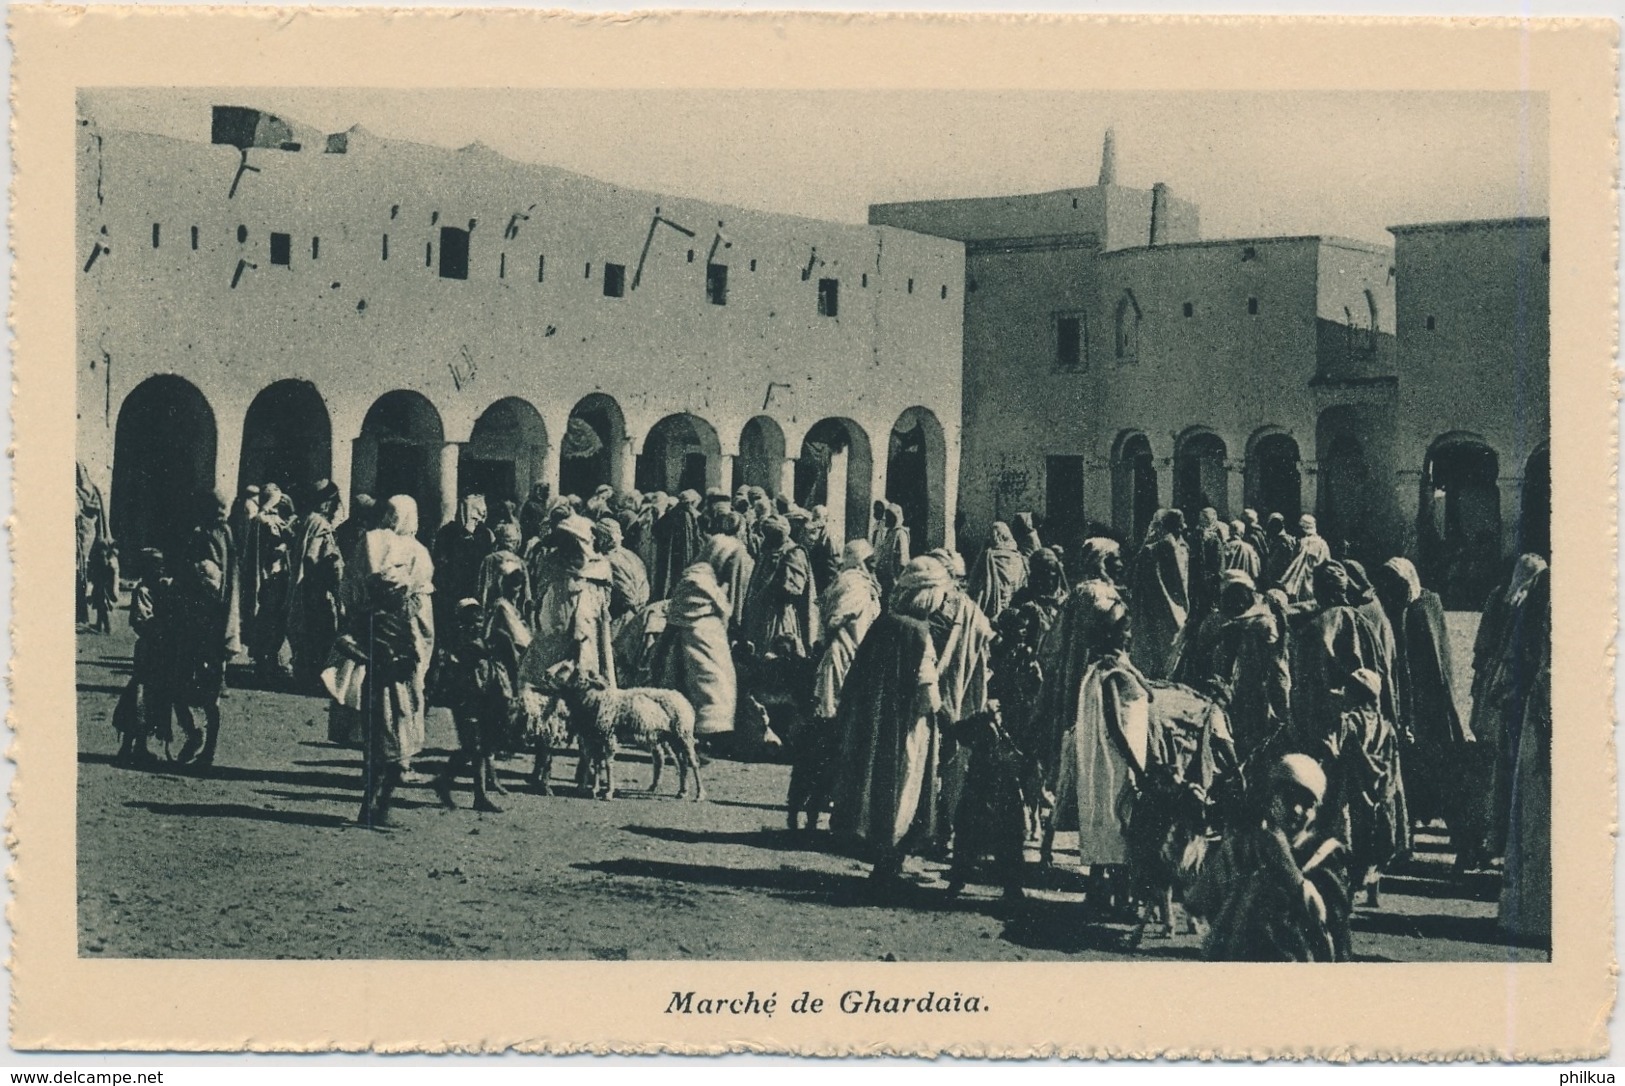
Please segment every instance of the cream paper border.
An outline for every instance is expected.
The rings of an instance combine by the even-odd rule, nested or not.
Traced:
[[[1614,626],[1615,32],[1612,23],[1370,20],[667,14],[599,17],[519,11],[314,11],[26,7],[13,9],[15,441],[13,692],[13,1043],[18,1049],[262,1050],[544,1050],[1013,1055],[1395,1058],[1575,1058],[1605,1053],[1614,994],[1612,660]],[[74,447],[74,123],[77,86],[263,85],[1232,90],[1519,90],[1551,94],[1551,316],[1555,587],[1554,963],[1546,964],[1227,966],[1159,962],[1018,964],[598,962],[271,962],[86,960],[76,957],[74,637],[68,621]],[[663,1015],[673,989],[825,994],[869,986],[904,996],[931,989],[981,994],[989,1010],[975,1015],[888,1018],[780,1013],[764,1021]]]

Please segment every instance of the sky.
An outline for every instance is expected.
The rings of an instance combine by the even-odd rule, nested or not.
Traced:
[[[212,104],[250,105],[329,133],[358,124],[379,135],[450,147],[481,142],[516,160],[557,166],[626,186],[746,207],[845,222],[864,222],[869,203],[1038,192],[1096,183],[1104,130],[1115,129],[1118,183],[1145,188],[1159,181],[1200,206],[1205,238],[1329,233],[1386,244],[1387,225],[1548,213],[1547,104],[1544,94],[1386,92],[1200,93],[660,90],[392,90],[239,87],[227,90],[152,88],[86,90],[80,109],[103,125],[207,141]]]

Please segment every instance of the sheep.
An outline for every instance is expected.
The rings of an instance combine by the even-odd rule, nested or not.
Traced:
[[[650,792],[657,790],[666,748],[671,750],[679,767],[679,798],[688,795],[688,773],[693,772],[695,802],[705,799],[694,735],[695,713],[689,701],[677,691],[654,688],[610,689],[606,680],[595,672],[578,670],[571,662],[563,662],[548,670],[549,685],[566,707],[580,744],[582,761],[594,764],[588,794],[596,791],[598,765],[603,767],[605,783],[604,800],[615,798],[613,760],[621,744],[648,749],[654,766]]]
[[[551,795],[550,779],[553,754],[568,748],[575,731],[574,723],[561,699],[525,684],[515,704],[515,719],[511,729],[516,735],[514,746],[535,746],[535,761],[530,780],[543,796]]]

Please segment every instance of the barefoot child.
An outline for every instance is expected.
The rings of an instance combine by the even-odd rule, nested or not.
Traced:
[[[172,740],[170,678],[173,667],[168,645],[168,583],[163,573],[164,563],[162,552],[149,548],[141,553],[137,571],[139,578],[129,601],[129,623],[137,638],[133,652],[132,677],[114,712],[114,724],[122,739],[117,760],[130,764],[147,764],[155,758],[148,745],[154,735],[167,746]]]
[[[444,808],[456,807],[451,788],[456,779],[465,771],[473,778],[474,810],[498,814],[502,810],[488,797],[489,782],[495,775],[490,756],[509,717],[512,689],[505,671],[493,660],[484,638],[484,616],[477,600],[465,599],[456,606],[454,639],[442,662],[445,698],[454,718],[460,749],[451,755],[444,771],[434,780],[434,788]]]

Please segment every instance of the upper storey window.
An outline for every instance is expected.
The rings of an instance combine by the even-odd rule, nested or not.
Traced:
[[[1115,356],[1122,363],[1137,361],[1140,337],[1141,310],[1132,292],[1125,290],[1116,307],[1114,318],[1114,334]]]
[[[469,248],[469,231],[456,227],[444,226],[440,232],[439,275],[443,278],[466,280],[468,276]]]

